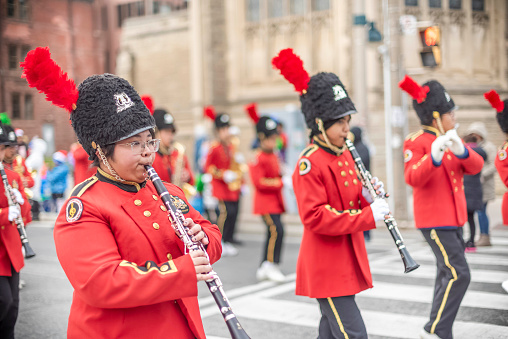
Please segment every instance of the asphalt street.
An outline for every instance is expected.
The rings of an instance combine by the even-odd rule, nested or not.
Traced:
[[[243,243],[237,256],[223,258],[213,266],[220,276],[235,313],[251,338],[316,338],[320,314],[315,300],[294,295],[295,270],[299,247],[301,226],[291,225],[283,248],[282,271],[288,276],[283,284],[256,281],[255,272],[260,262],[262,244],[264,240],[263,226],[260,222],[241,229],[239,236]],[[429,314],[435,275],[434,257],[420,233],[412,228],[401,229],[407,248],[422,267],[406,275],[401,260],[387,229],[380,225],[372,234],[372,239],[367,245],[374,282],[374,288],[359,294],[357,300],[366,324],[370,339],[417,338]],[[52,237],[53,215],[45,215],[43,221],[33,222],[27,231],[30,242],[38,256],[27,261],[20,277],[27,283],[20,293],[20,310],[16,330],[16,338],[65,338],[67,322],[73,290],[58,262]],[[501,287],[501,282],[508,279],[508,227],[499,226],[499,215],[492,218],[492,247],[480,248],[477,253],[467,254],[472,273],[472,281],[456,320],[454,328],[455,338],[508,338],[508,295]],[[229,338],[228,331],[205,283],[199,283],[199,300],[204,325],[208,338],[214,339]]]

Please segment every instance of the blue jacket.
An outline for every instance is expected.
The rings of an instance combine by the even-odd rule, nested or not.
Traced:
[[[67,164],[63,164],[58,164],[52,169],[48,171],[47,175],[47,179],[50,184],[51,193],[58,194],[64,194],[67,187],[67,179],[69,171]]]

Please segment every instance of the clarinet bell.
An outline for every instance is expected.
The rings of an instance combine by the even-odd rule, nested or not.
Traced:
[[[404,256],[403,261],[405,269],[404,273],[408,273],[417,269],[420,265],[410,256],[409,252],[406,251],[405,255]]]
[[[36,255],[32,248],[31,248],[29,244],[23,244],[23,248],[24,256],[25,258],[29,259],[35,256]]]

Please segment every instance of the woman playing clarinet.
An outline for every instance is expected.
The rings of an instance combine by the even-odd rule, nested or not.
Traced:
[[[211,264],[219,259],[221,254],[220,232],[217,227],[206,220],[188,203],[181,189],[172,184],[164,183],[171,199],[185,217],[184,223],[193,241],[201,243],[208,253],[209,259],[202,250],[187,252],[169,222],[167,210],[151,181],[147,181],[145,166],[151,165],[160,140],[154,138],[155,122],[139,95],[127,81],[111,74],[93,75],[84,80],[77,89],[65,73],[56,86],[67,89],[65,97],[51,97],[58,89],[37,88],[48,95],[48,99],[68,110],[73,127],[81,144],[98,169],[96,174],[75,187],[55,223],[54,236],[58,258],[74,290],[67,333],[69,338],[205,338],[197,300],[197,281],[210,279]],[[46,82],[32,78],[40,75],[40,67],[35,63],[41,60],[47,65],[50,55],[46,47],[29,52],[22,66],[30,86]]]
[[[4,184],[0,184],[0,297],[0,338],[14,338],[14,329],[18,314],[19,296],[19,273],[24,264],[24,259],[22,251],[22,244],[15,220],[21,215],[25,224],[31,221],[30,206],[25,195],[22,181],[19,175],[15,172],[8,169],[4,169],[10,186],[17,203],[11,206],[9,204]],[[4,126],[0,126],[0,162],[3,160],[7,143],[11,144],[8,131]],[[12,128],[11,139],[15,140],[14,130]]]
[[[369,195],[362,196],[362,185],[356,173],[354,161],[345,144],[345,139],[348,135],[351,116],[356,110],[341,81],[334,73],[319,73],[310,78],[303,68],[302,62],[289,48],[280,52],[272,62],[300,93],[300,99],[307,126],[311,131],[311,144],[302,152],[293,176],[293,185],[300,216],[304,229],[297,265],[296,280],[296,294],[317,299],[322,315],[319,325],[319,338],[367,338],[367,330],[355,301],[355,294],[373,287],[363,232],[375,228],[375,221],[382,220],[389,214],[389,207],[384,199],[376,199],[373,203]],[[381,183],[374,179],[376,192],[381,195]]]

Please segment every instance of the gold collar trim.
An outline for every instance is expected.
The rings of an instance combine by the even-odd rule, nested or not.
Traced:
[[[316,144],[321,148],[322,148],[329,153],[339,156],[345,151],[346,147],[345,145],[342,147],[340,147],[334,146],[334,149],[330,148],[330,147],[327,143],[322,140],[317,136],[314,136],[313,139]]]
[[[100,168],[98,168],[98,171],[101,175],[110,180],[118,183],[123,184],[134,186],[135,186],[137,190],[138,192],[141,188],[140,184],[135,182],[129,181],[120,181],[115,178],[115,177],[104,171]]]
[[[438,129],[433,127],[433,126],[422,125],[422,129],[432,133],[436,135],[438,138],[441,134]]]

